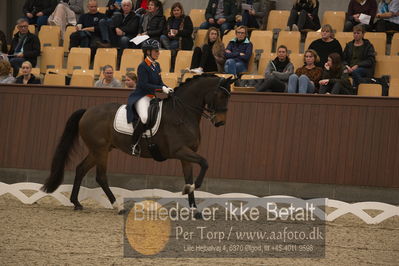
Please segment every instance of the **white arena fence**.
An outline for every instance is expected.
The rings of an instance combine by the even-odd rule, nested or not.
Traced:
[[[318,202],[325,202],[325,207],[335,208],[330,213],[324,213],[318,217],[325,217],[326,221],[331,222],[344,215],[349,214],[354,215],[362,220],[367,224],[377,224],[392,217],[399,216],[399,206],[378,202],[369,202],[347,203],[342,201],[330,199],[326,199]],[[49,196],[57,200],[64,206],[73,206],[69,199],[65,194],[72,192],[72,185],[61,185],[53,194],[48,194],[40,191],[42,184],[25,182],[22,183],[8,184],[0,182],[0,196],[9,193],[25,204],[32,204],[44,197]],[[163,198],[186,199],[187,195],[182,195],[181,192],[174,192],[158,189],[151,189],[137,190],[133,191],[115,187],[110,187],[118,201],[122,202],[124,198]],[[100,205],[106,208],[112,208],[112,206],[107,198],[101,188],[92,188],[80,187],[79,201],[90,199],[95,201]],[[196,198],[242,198],[260,198],[254,195],[239,193],[230,193],[218,195],[201,191],[196,191]],[[282,195],[262,197],[270,200],[275,198],[277,203],[279,199],[292,199],[303,204],[307,202],[313,202],[318,199],[304,200],[294,197]],[[371,216],[364,210],[370,210],[379,212],[375,217]],[[22,192],[23,190],[36,191],[29,197]],[[208,202],[204,201],[198,205],[199,209],[206,206]],[[212,200],[209,204],[215,203]],[[319,208],[324,206],[315,206]]]

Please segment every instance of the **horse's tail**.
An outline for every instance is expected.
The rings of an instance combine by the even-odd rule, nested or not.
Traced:
[[[79,128],[79,122],[83,115],[87,111],[84,109],[79,109],[71,115],[66,123],[64,131],[62,136],[58,144],[54,155],[52,160],[50,176],[47,179],[41,189],[43,191],[47,193],[52,193],[60,186],[63,181],[64,175],[64,169],[70,158],[70,153],[78,136]]]

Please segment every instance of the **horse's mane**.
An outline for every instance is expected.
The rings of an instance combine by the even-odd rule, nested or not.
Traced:
[[[176,91],[182,87],[184,87],[196,80],[204,78],[213,77],[218,77],[217,75],[209,73],[204,73],[200,75],[196,75],[191,78],[189,78],[182,83],[177,87],[174,90]]]

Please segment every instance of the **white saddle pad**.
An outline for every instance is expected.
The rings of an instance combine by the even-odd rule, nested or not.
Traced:
[[[123,134],[132,135],[133,133],[133,123],[127,123],[126,112],[127,112],[126,107],[126,105],[121,105],[119,109],[117,111],[114,120],[114,127],[115,131],[116,131]],[[159,113],[158,111],[156,122],[152,129],[152,135],[154,136],[157,132],[161,121],[162,109],[162,101],[160,101],[159,106]],[[145,136],[150,137],[151,135],[149,130],[146,130],[144,134]]]

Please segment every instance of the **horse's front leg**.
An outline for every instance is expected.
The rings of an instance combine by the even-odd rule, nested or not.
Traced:
[[[208,164],[205,158],[204,158],[185,146],[176,152],[176,157],[182,161],[183,170],[186,180],[186,184],[183,190],[183,194],[188,194],[201,187],[205,175],[208,168]],[[200,168],[200,172],[198,176],[195,181],[195,184],[193,184],[192,175],[192,167],[190,163],[195,163],[199,164]],[[183,161],[184,161],[191,166],[186,165]],[[186,172],[184,172],[187,171],[187,175]]]
[[[183,189],[183,194],[188,194],[188,197],[189,207],[195,210],[195,217],[196,219],[200,219],[203,217],[202,216],[201,212],[197,211],[197,207],[195,201],[194,193],[193,176],[192,177],[193,169],[192,165],[189,161],[181,160],[181,162],[185,179],[185,183],[186,183]]]

